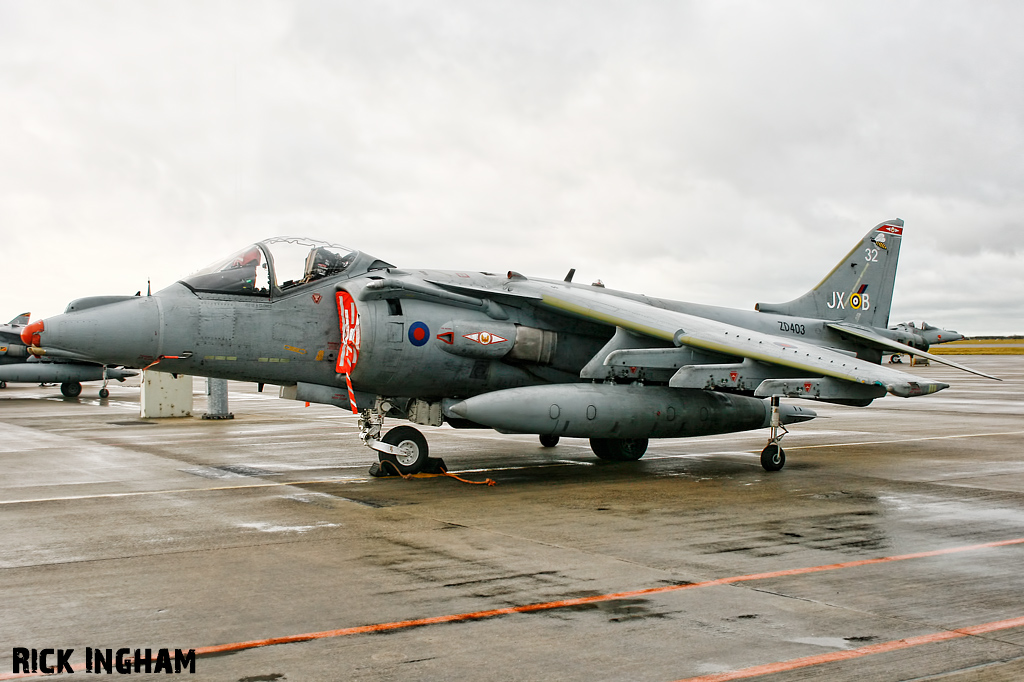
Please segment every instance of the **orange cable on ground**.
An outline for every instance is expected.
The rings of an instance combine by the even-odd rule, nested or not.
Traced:
[[[479,485],[485,485],[489,487],[497,486],[496,481],[490,478],[487,478],[483,481],[474,481],[462,478],[445,470],[442,470],[442,475],[449,477],[464,483]]]
[[[427,477],[442,476],[449,477],[464,483],[476,485],[485,485],[489,487],[496,486],[496,481],[490,478],[488,478],[483,481],[474,481],[463,478],[449,472],[441,466],[440,473],[434,474],[405,474],[400,471],[395,463],[388,460],[381,460],[380,463],[382,469],[384,464],[390,465],[399,476],[406,480],[409,480],[418,477]]]

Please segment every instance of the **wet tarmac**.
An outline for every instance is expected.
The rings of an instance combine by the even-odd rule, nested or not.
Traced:
[[[137,387],[112,384],[110,399],[99,400],[92,384],[76,399],[63,399],[56,387],[12,386],[0,392],[0,677],[11,677],[13,647],[76,649],[71,663],[80,663],[86,648],[196,648],[195,680],[635,680],[661,682],[689,679],[842,680],[1024,680],[1024,356],[973,357],[958,360],[1006,379],[1000,384],[936,365],[912,371],[954,385],[938,395],[906,400],[888,397],[865,409],[813,404],[821,418],[791,427],[784,471],[767,474],[758,462],[766,431],[692,439],[653,441],[646,457],[635,463],[600,463],[581,439],[542,449],[535,437],[425,427],[432,453],[466,479],[497,481],[497,486],[472,485],[443,477],[374,479],[366,474],[374,455],[357,442],[355,418],[336,408],[285,401],[245,384],[230,384],[233,420],[139,419]],[[203,380],[196,380],[196,415],[204,412]]]

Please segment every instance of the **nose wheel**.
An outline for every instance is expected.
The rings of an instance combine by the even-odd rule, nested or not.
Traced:
[[[379,452],[378,457],[381,462],[388,462],[394,465],[400,473],[408,475],[420,472],[428,460],[428,444],[421,432],[411,426],[398,426],[388,431],[381,440],[382,444],[390,445],[394,450],[390,452]]]
[[[373,410],[364,410],[359,419],[360,438],[366,446],[377,452],[380,466],[374,465],[370,473],[375,476],[384,476],[397,474],[406,475],[420,473],[429,462],[429,449],[426,439],[420,431],[410,426],[399,426],[391,429],[382,435],[384,415],[389,409],[385,404]]]
[[[780,407],[780,396],[772,396],[770,400],[771,408],[770,435],[768,445],[761,451],[761,465],[767,471],[779,471],[785,466],[785,451],[780,447],[780,441],[789,432],[781,422]]]

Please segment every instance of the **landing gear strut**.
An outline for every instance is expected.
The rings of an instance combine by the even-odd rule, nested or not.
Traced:
[[[770,400],[771,409],[770,435],[768,445],[761,451],[761,465],[767,471],[779,471],[785,466],[785,454],[779,443],[788,431],[781,422],[780,409],[780,396],[772,396]]]
[[[426,439],[420,431],[410,426],[399,426],[387,431],[382,437],[384,415],[390,408],[387,402],[378,402],[376,408],[364,410],[359,419],[360,437],[364,444],[377,452],[380,464],[371,469],[371,474],[384,476],[396,473],[409,475],[421,472],[429,461],[429,449]]]

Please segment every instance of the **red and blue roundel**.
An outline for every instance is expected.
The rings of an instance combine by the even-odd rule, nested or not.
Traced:
[[[418,321],[410,325],[408,332],[409,341],[415,346],[422,346],[426,344],[430,337],[430,332],[428,326],[422,322]]]

